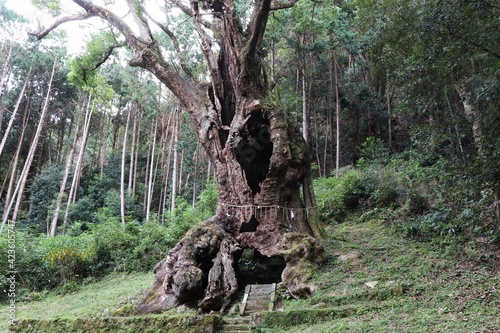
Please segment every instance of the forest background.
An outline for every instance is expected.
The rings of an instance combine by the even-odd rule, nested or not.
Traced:
[[[474,241],[490,246],[500,244],[500,66],[500,7],[496,2],[456,0],[437,1],[359,0],[355,1],[299,1],[293,8],[274,13],[270,19],[262,52],[270,82],[276,82],[274,92],[291,122],[298,124],[307,138],[314,169],[315,189],[322,218],[329,225],[337,224],[353,213],[377,215],[402,236],[443,245]],[[13,39],[15,32],[33,29],[25,17],[8,9],[0,0],[1,43],[0,54],[0,209],[3,213],[0,250],[6,259],[9,247],[7,231],[15,225],[17,271],[20,294],[59,287],[70,288],[99,278],[110,272],[150,270],[191,227],[213,214],[218,201],[212,167],[199,144],[178,101],[149,73],[125,65],[126,50],[114,45],[114,34],[103,30],[92,34],[82,53],[68,54],[65,43],[76,36],[54,33],[42,41]],[[194,75],[203,75],[202,55],[193,39],[193,25],[180,13],[170,23],[189,48],[179,50],[191,56],[186,64]],[[0,261],[0,284],[7,286],[8,260]],[[238,9],[245,13],[246,1],[237,1]],[[174,45],[165,45],[176,57]],[[51,3],[38,1],[40,7]]]

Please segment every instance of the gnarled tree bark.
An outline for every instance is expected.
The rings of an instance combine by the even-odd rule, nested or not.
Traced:
[[[72,0],[85,10],[85,15],[101,17],[121,32],[136,57],[129,64],[149,70],[175,94],[187,109],[199,139],[215,167],[219,193],[216,215],[191,230],[155,268],[155,279],[152,287],[136,309],[137,314],[161,312],[183,303],[191,303],[205,310],[224,310],[238,289],[239,275],[237,263],[243,249],[252,249],[266,257],[281,257],[286,265],[281,275],[282,280],[295,297],[309,297],[315,288],[308,282],[313,273],[314,263],[322,258],[322,249],[318,241],[324,234],[316,211],[314,196],[311,186],[309,158],[306,145],[298,128],[286,120],[285,112],[278,103],[273,101],[262,64],[262,39],[271,10],[291,7],[295,1],[280,4],[269,0],[256,0],[248,25],[245,30],[230,0],[191,1],[187,5],[178,0],[167,0],[168,5],[177,7],[192,17],[206,62],[210,83],[193,83],[191,73],[179,74],[162,56],[162,50],[154,39],[140,4],[136,1],[134,17],[139,27],[137,36],[123,20],[108,10],[87,0]],[[45,36],[45,30],[34,35]]]

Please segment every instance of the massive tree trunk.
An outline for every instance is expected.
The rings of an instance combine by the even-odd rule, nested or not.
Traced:
[[[313,273],[314,263],[322,258],[322,249],[317,239],[324,235],[316,210],[314,194],[311,187],[310,164],[306,143],[297,127],[286,120],[286,112],[271,95],[262,64],[262,41],[270,11],[292,6],[295,1],[280,3],[269,0],[256,0],[245,30],[242,25],[230,0],[183,3],[179,0],[168,0],[169,4],[178,8],[193,18],[210,79],[210,83],[196,83],[184,60],[182,53],[177,52],[184,75],[180,75],[162,56],[162,50],[152,34],[140,3],[136,1],[130,11],[140,29],[133,30],[118,16],[106,9],[95,5],[90,0],[72,0],[86,11],[76,18],[97,16],[107,21],[120,31],[136,56],[129,64],[147,69],[169,88],[186,107],[201,144],[207,153],[215,170],[219,193],[216,215],[191,230],[155,268],[155,280],[150,290],[136,309],[136,313],[162,312],[179,304],[190,303],[206,310],[225,310],[242,283],[236,264],[244,249],[252,249],[262,258],[280,259],[283,264],[281,279],[295,297],[309,297],[315,288],[308,282]],[[177,51],[178,41],[166,25],[156,22],[170,38]],[[57,25],[36,34],[40,39]]]
[[[219,192],[217,214],[192,230],[170,251],[167,258],[155,266],[155,280],[152,287],[137,309],[137,313],[162,312],[174,306],[195,300],[203,310],[224,310],[240,286],[236,263],[243,249],[252,249],[266,257],[281,257],[286,265],[281,275],[282,280],[295,297],[308,297],[315,289],[308,282],[313,272],[313,262],[321,258],[321,248],[316,239],[321,237],[322,231],[311,199],[306,206],[303,198],[310,198],[309,159],[306,145],[299,130],[286,120],[284,110],[268,96],[267,86],[262,77],[261,59],[249,45],[243,46],[241,38],[231,26],[230,14],[225,14],[218,23],[222,34],[225,38],[219,41],[220,51],[215,66],[212,70],[212,84],[198,87],[195,105],[186,104],[193,121],[197,126],[200,142],[207,152],[215,168]],[[233,10],[220,3],[228,13]],[[306,195],[301,196],[302,189]]]

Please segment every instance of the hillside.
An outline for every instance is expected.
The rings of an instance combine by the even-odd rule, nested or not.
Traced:
[[[314,279],[319,291],[310,299],[299,301],[289,299],[282,292],[277,311],[267,315],[265,324],[257,330],[268,333],[293,332],[309,333],[334,332],[500,332],[500,250],[486,244],[441,247],[402,238],[379,219],[368,219],[351,216],[346,222],[331,227],[326,244],[328,260],[318,271]],[[85,285],[66,295],[54,293],[32,295],[33,300],[26,300],[18,305],[18,318],[44,319],[92,317],[101,318],[109,317],[116,310],[134,300],[138,292],[148,287],[153,274],[132,274],[128,275],[115,275],[96,283]],[[6,331],[5,321],[1,320],[0,332]],[[2,318],[6,313],[6,305],[1,306]]]
[[[333,227],[328,243],[329,261],[318,273],[315,279],[320,290],[310,299],[303,301],[284,301],[284,311],[292,311],[291,315],[281,317],[280,323],[267,320],[268,327],[261,332],[298,332],[305,333],[340,332],[500,332],[500,301],[499,252],[484,252],[468,246],[437,249],[429,244],[403,239],[396,235],[380,220],[361,221],[352,219],[346,223]],[[292,312],[317,309],[296,317]]]

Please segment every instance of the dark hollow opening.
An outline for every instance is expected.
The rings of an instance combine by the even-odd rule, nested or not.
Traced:
[[[247,124],[240,134],[241,138],[236,148],[236,156],[245,173],[248,184],[251,189],[253,194],[260,192],[260,183],[266,178],[268,171],[273,150],[273,144],[271,140],[271,136],[269,130],[269,122],[266,118],[260,115],[252,115],[248,121]]]
[[[276,256],[268,257],[263,255],[257,251],[252,249],[244,249],[241,254],[237,262],[236,272],[239,286],[242,288],[249,284],[264,284],[277,283],[281,282],[281,275],[286,266],[284,259],[280,256]]]
[[[252,216],[252,218],[247,222],[242,223],[241,227],[240,228],[240,233],[247,232],[253,232],[257,231],[257,228],[259,224],[258,220],[254,217],[256,216]]]
[[[213,266],[214,265],[213,261],[216,257],[217,253],[215,253],[208,256],[195,256],[195,259],[198,264],[197,267],[203,271],[203,278],[202,285],[198,293],[192,297],[188,300],[185,302],[194,306],[198,300],[202,299],[204,295],[206,289],[208,285],[208,279],[209,273]]]

